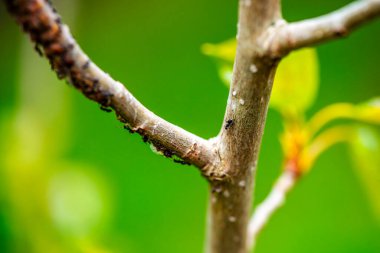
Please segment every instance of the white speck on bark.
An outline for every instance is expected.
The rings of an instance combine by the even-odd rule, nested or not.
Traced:
[[[236,108],[236,104],[234,102],[231,106],[232,111],[235,112]]]
[[[243,3],[246,7],[249,7],[251,4],[251,0],[244,0]]]
[[[242,105],[246,104],[244,103],[246,102],[242,99],[239,99],[239,103]]]
[[[258,70],[255,64],[251,64],[249,70],[250,68],[250,72],[253,73],[257,73]]]

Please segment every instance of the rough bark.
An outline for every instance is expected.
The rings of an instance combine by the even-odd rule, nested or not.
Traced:
[[[274,0],[266,1],[245,1],[240,1],[239,10],[238,39],[237,52],[234,67],[233,78],[229,94],[224,120],[225,124],[221,128],[218,147],[222,158],[221,166],[227,174],[227,180],[220,182],[212,182],[209,214],[210,230],[208,253],[246,253],[247,227],[252,199],[252,191],[258,156],[265,123],[272,84],[278,60],[266,56],[261,50],[259,39],[268,28],[276,24],[280,17],[280,10],[279,1]]]
[[[106,111],[114,109],[118,118],[130,132],[140,134],[145,142],[150,142],[157,151],[170,158],[177,156],[182,160],[174,159],[180,163],[193,164],[200,168],[203,174],[208,177],[210,172],[218,162],[218,156],[209,142],[177,126],[170,123],[159,117],[145,107],[119,82],[113,79],[88,58],[76,42],[70,32],[68,27],[62,23],[61,18],[48,1],[40,0],[5,0],[9,11],[17,21],[30,36],[32,41],[36,43],[35,49],[48,58],[53,69],[61,79],[65,79],[81,92],[88,98],[100,104],[101,108]],[[219,179],[220,174],[214,173],[212,179]]]
[[[308,19],[280,26],[276,31],[276,34],[273,39],[268,41],[267,48],[273,56],[281,56],[286,54],[292,50],[317,44],[330,40],[347,36],[356,28],[378,16],[380,12],[380,0],[360,0],[349,4],[346,6],[340,9],[330,13],[316,18]]]

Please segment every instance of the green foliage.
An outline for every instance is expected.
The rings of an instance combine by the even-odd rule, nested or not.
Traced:
[[[366,122],[380,125],[380,97],[376,97],[371,99],[370,100],[358,105],[356,113],[359,120]]]
[[[363,125],[358,125],[355,129],[352,139],[350,143],[350,147],[352,157],[356,165],[356,170],[364,188],[368,194],[369,199],[372,204],[374,212],[380,222],[380,151],[380,134],[379,129]]]
[[[307,48],[292,52],[281,61],[278,67],[274,81],[273,91],[271,96],[270,105],[277,110],[285,114],[302,114],[313,105],[318,91],[319,81],[319,73],[317,55],[316,49],[311,48]]]
[[[25,41],[22,56],[23,64],[20,73],[20,91],[24,96],[20,95],[17,108],[8,113],[7,119],[0,122],[0,133],[2,141],[0,145],[1,154],[0,165],[3,180],[6,184],[2,190],[6,192],[5,202],[9,205],[9,216],[13,224],[22,224],[22,229],[15,230],[13,237],[21,237],[28,246],[19,245],[21,252],[81,252],[86,253],[94,252],[102,246],[94,246],[95,238],[102,234],[110,214],[111,199],[106,182],[96,175],[97,168],[86,164],[71,161],[61,158],[71,140],[68,135],[71,116],[70,101],[67,88],[62,85],[56,77],[47,71],[49,65],[36,55]],[[46,94],[43,100],[41,94]]]
[[[49,178],[48,189],[48,208],[52,218],[53,222],[60,231],[66,236],[74,238],[76,237],[88,239],[97,234],[99,230],[104,228],[104,223],[108,220],[110,204],[110,196],[107,190],[107,186],[102,178],[95,174],[96,169],[90,166],[84,164],[61,162],[55,166],[55,173]]]
[[[220,78],[225,85],[229,87],[231,81],[234,61],[235,56],[236,52],[236,45],[237,47],[236,39],[231,39],[216,45],[207,43],[202,46],[202,52],[206,55],[212,57],[215,61],[218,67],[218,73]]]

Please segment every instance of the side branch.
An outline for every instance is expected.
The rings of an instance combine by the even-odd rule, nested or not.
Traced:
[[[247,246],[250,250],[255,246],[255,242],[259,233],[260,233],[272,216],[284,203],[287,195],[289,191],[293,188],[299,177],[297,174],[291,171],[284,171],[275,184],[272,189],[270,193],[267,197],[255,210],[250,221],[248,229],[248,235]]]
[[[357,27],[374,18],[380,15],[380,0],[359,0],[329,14],[315,18],[292,23],[280,26],[273,37],[268,42],[267,49],[271,55],[277,57],[285,55],[292,50],[317,44],[326,41],[345,36],[347,35]]]
[[[48,58],[53,70],[57,72],[59,78],[65,78],[88,98],[100,104],[102,109],[110,111],[109,107],[114,109],[120,121],[124,123],[128,130],[139,133],[147,141],[154,145],[157,150],[168,157],[178,156],[183,159],[183,163],[191,163],[202,169],[203,173],[208,177],[208,172],[219,161],[209,142],[170,123],[157,116],[146,108],[120,83],[114,80],[91,61],[75,41],[66,25],[62,24],[60,16],[47,0],[5,0],[8,10],[36,44],[36,50]]]

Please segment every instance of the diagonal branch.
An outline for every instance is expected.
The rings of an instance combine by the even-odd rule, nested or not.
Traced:
[[[296,186],[299,181],[312,167],[317,158],[325,151],[334,145],[344,142],[349,141],[352,133],[352,127],[337,126],[327,130],[314,139],[311,143],[304,147],[304,155],[297,158],[300,160],[307,158],[308,161],[306,167],[302,169],[296,165],[301,162],[285,162],[284,170],[275,183],[271,191],[264,201],[257,206],[250,220],[247,235],[248,233],[247,247],[250,249],[254,248],[258,236],[277,210],[285,203],[288,193]]]
[[[286,197],[288,193],[295,185],[299,178],[297,174],[291,171],[284,171],[278,179],[272,189],[270,193],[266,198],[255,210],[251,218],[248,229],[248,234],[247,247],[250,249],[254,248],[257,237],[264,227],[268,222],[274,213],[284,204]]]
[[[4,0],[9,11],[23,28],[25,32],[30,34],[31,39],[36,43],[36,49],[48,58],[53,70],[57,72],[59,78],[65,78],[88,98],[100,104],[103,109],[108,111],[113,108],[119,120],[125,124],[126,128],[132,132],[136,132],[142,136],[144,140],[153,144],[158,151],[168,157],[178,156],[183,159],[182,163],[191,163],[202,169],[204,175],[209,176],[210,171],[218,161],[218,157],[212,147],[211,143],[168,122],[159,117],[145,107],[119,82],[114,80],[91,61],[75,41],[66,25],[62,24],[60,17],[48,1],[40,0]],[[217,178],[218,174],[212,176]]]
[[[380,0],[358,0],[340,9],[326,15],[315,18],[309,19],[280,26],[273,37],[269,39],[266,47],[273,56],[282,56],[292,50],[317,44],[326,41],[342,37],[347,35],[357,27],[378,16],[380,16]]]

